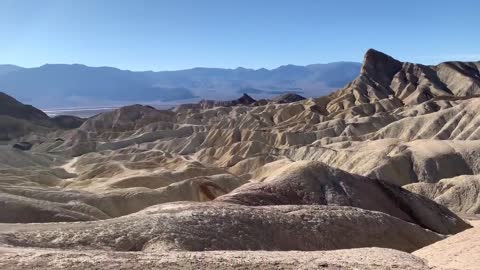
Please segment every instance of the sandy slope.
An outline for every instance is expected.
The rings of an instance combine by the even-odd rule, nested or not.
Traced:
[[[436,243],[416,251],[413,254],[419,257],[427,260],[429,265],[432,266],[441,267],[449,269],[460,269],[464,270],[471,269],[480,269],[480,220],[470,221],[475,227]]]

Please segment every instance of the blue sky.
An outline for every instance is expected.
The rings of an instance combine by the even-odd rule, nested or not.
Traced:
[[[0,5],[0,63],[21,65],[27,67],[39,66],[46,63],[80,63],[92,66],[111,66],[134,70],[173,70],[200,66],[234,68],[240,66],[252,68],[266,67],[270,68],[285,64],[298,64],[323,63],[337,61],[361,61],[364,53],[369,48],[376,48],[404,61],[419,62],[430,64],[448,60],[480,60],[480,0],[405,0],[401,1],[359,0],[289,0],[133,0],[129,1],[115,0],[1,0]]]

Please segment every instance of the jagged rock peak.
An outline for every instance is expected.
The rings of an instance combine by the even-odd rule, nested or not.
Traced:
[[[378,77],[381,81],[386,83],[388,82],[384,80],[390,80],[402,67],[403,63],[399,61],[388,55],[374,49],[369,49],[365,54],[363,63],[361,73],[367,75],[374,77]]]

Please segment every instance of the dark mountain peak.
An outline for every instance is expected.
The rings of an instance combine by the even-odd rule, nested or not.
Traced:
[[[3,92],[0,92],[0,106],[4,106],[8,104],[19,104],[21,103],[14,98],[10,96]]]
[[[49,117],[42,111],[34,107],[29,105],[25,105],[14,98],[0,91],[0,115],[5,115],[17,118],[28,120],[34,120],[49,121]]]
[[[386,54],[381,52],[374,49],[369,49],[365,55],[364,60],[361,71],[362,74],[369,76],[373,79],[381,83],[388,83],[394,75],[396,73],[402,68],[403,63]]]
[[[52,119],[44,112],[30,105],[23,104],[14,98],[0,91],[0,141],[6,141],[24,136],[33,132],[40,132],[39,134],[55,130],[56,128],[65,129],[70,129],[79,127],[83,122],[84,120],[80,118],[72,116],[57,116]],[[29,150],[31,146],[30,142],[26,144],[30,144],[28,147],[24,147],[20,144],[14,147],[23,150]]]
[[[272,100],[275,102],[280,104],[287,103],[297,102],[298,101],[305,100],[306,98],[298,94],[294,93],[285,93],[285,94],[275,97]]]
[[[204,109],[216,107],[229,107],[241,105],[249,105],[253,104],[257,101],[256,100],[252,98],[252,97],[245,93],[238,99],[224,101],[210,100],[202,100],[198,103],[196,104],[183,104],[175,108],[175,112],[176,111],[187,109]]]
[[[242,104],[248,105],[254,103],[256,100],[252,98],[252,97],[245,93],[243,93],[243,94],[238,100],[239,103]]]

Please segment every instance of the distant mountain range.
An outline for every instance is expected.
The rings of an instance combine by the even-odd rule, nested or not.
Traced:
[[[12,65],[0,65],[0,90],[16,97],[21,101],[42,108],[53,108],[101,106],[114,106],[135,103],[181,103],[197,99],[214,99],[219,100],[236,98],[242,93],[247,93],[257,98],[265,98],[289,92],[293,92],[307,97],[325,95],[333,90],[344,86],[359,75],[361,63],[349,62],[336,62],[327,64],[316,64],[304,66],[288,65],[282,66],[275,69],[249,69],[243,68],[231,69],[209,68],[195,68],[186,70],[153,72],[151,71],[135,72],[109,67],[90,67],[83,65],[49,64],[34,68],[24,68]]]

